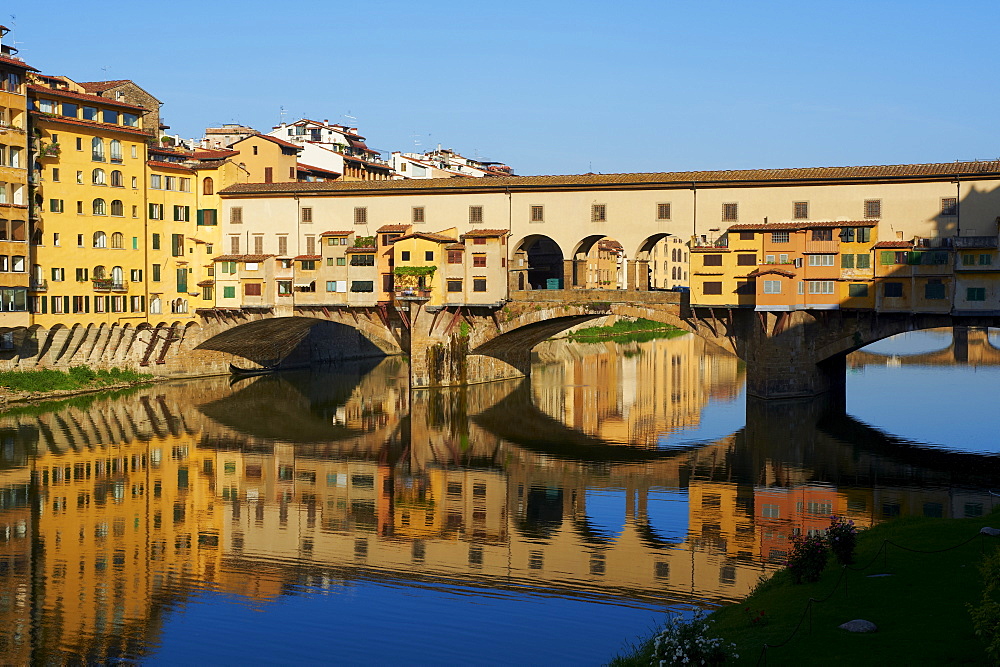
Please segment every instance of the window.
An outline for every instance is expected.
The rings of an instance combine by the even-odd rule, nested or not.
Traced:
[[[130,280],[134,282],[142,282],[142,269],[132,269],[130,272]]]
[[[967,290],[966,301],[985,301],[985,288],[981,287],[968,287]]]
[[[286,280],[278,280],[277,283],[277,290],[279,296],[287,296],[292,294],[292,281]]]
[[[53,267],[51,270],[52,281],[65,281],[65,269]]]
[[[235,286],[223,286],[223,298],[235,298]]]
[[[462,280],[456,279],[448,279],[447,282],[447,291],[452,293],[457,292],[462,292]]]
[[[722,281],[712,281],[710,282],[703,282],[703,293],[706,295],[722,295]]]
[[[722,220],[726,222],[734,222],[738,221],[738,203],[724,203],[722,211]]]
[[[483,206],[469,206],[469,220],[470,224],[481,223],[483,222]]]
[[[867,269],[871,268],[871,255],[867,254],[856,254],[856,268],[861,269]]]
[[[425,261],[432,262],[434,261],[434,251],[425,251]]]
[[[424,207],[420,206],[421,207],[412,207],[411,212],[411,219],[413,223],[422,223],[425,221],[424,214]]]
[[[808,202],[801,201],[793,203],[793,218],[798,220],[803,219],[808,219],[809,215],[809,206]],[[823,240],[831,240],[829,239],[820,239]],[[818,229],[813,231],[819,231]]]
[[[210,195],[214,194],[214,182],[211,177],[207,177],[203,179],[202,190],[203,195]]]
[[[60,173],[59,168],[52,168],[52,170],[51,177],[54,182],[59,182],[60,180]]]
[[[63,200],[57,199],[50,199],[50,207],[49,205],[50,212],[57,213],[62,213],[64,209],[64,204]]]
[[[288,236],[282,235],[278,237],[278,255],[281,256],[287,255],[287,248]]]
[[[150,177],[150,189],[162,189],[162,176],[158,174],[152,174]]]
[[[159,204],[149,203],[149,219],[154,220],[163,220],[163,205]]]
[[[771,232],[771,243],[789,243],[789,232],[785,231],[779,232]]]
[[[123,163],[123,158],[121,142],[116,139],[110,142],[110,161],[113,163]]]
[[[351,281],[351,292],[374,292],[374,281]]]
[[[592,204],[592,213],[591,220],[594,222],[603,222],[607,220],[606,211],[606,204]]]
[[[763,283],[763,294],[781,294],[781,281],[773,280],[765,280]]]
[[[337,257],[336,260],[336,265],[339,266],[345,266],[346,264],[346,257]]]
[[[656,220],[670,220],[671,216],[671,203],[658,203],[657,206],[657,213]]]
[[[400,260],[404,262],[410,261],[410,257],[411,255],[410,251],[401,251],[400,256]]]
[[[880,256],[880,264],[884,266],[906,264],[908,263],[909,253],[906,251],[881,251]]]
[[[953,216],[957,215],[958,209],[958,199],[954,197],[946,197],[941,199],[941,216]]]
[[[303,207],[301,210],[301,223],[313,223],[313,211],[311,207]]]
[[[447,250],[447,262],[450,264],[461,264],[463,257],[463,250]]]
[[[756,265],[756,254],[737,254],[737,266],[752,266]]]
[[[487,283],[486,278],[473,278],[473,292],[487,292]]]
[[[835,255],[831,254],[816,254],[808,256],[808,266],[834,266]]]
[[[106,185],[106,175],[104,170],[99,168],[92,171],[92,183],[95,185]]]
[[[92,140],[92,161],[105,161],[104,144],[102,139],[98,137],[94,137]]]
[[[138,127],[139,123],[139,119],[137,115],[132,113],[124,112],[122,115],[122,124],[129,127]]]
[[[262,296],[262,285],[259,283],[244,283],[244,296]]]
[[[992,256],[989,254],[979,254],[978,259],[978,264],[981,266],[987,266],[992,264]]]
[[[253,239],[254,243],[254,253],[259,255],[263,253],[264,239],[263,235],[254,235]]]
[[[898,298],[903,296],[903,284],[900,282],[885,282],[883,285],[883,296],[887,298]]]
[[[833,228],[828,228],[826,229],[815,229],[811,231],[811,241],[833,241]]]
[[[188,206],[174,205],[173,210],[173,216],[174,221],[181,221],[186,222],[190,221],[190,207]]]
[[[231,245],[230,252],[233,254],[240,254],[240,237],[236,235],[230,236]]]
[[[486,254],[473,254],[473,267],[486,267],[487,265]]]
[[[121,171],[117,170],[112,170],[110,178],[110,185],[113,187],[124,187],[124,181],[123,176]]]
[[[367,224],[367,207],[354,207],[354,224]]]
[[[107,241],[105,232],[101,231],[98,231],[93,234],[93,248],[107,248]]]
[[[230,210],[230,224],[243,224],[243,212],[241,206],[233,206]]]
[[[374,255],[368,254],[351,254],[351,266],[375,266]]]
[[[183,192],[191,192],[191,187],[190,183],[191,179],[183,177],[179,179],[180,191]]]
[[[723,258],[721,254],[707,254],[703,256],[703,266],[723,266]]]
[[[184,234],[171,234],[171,248],[173,257],[184,257]]]
[[[808,292],[811,294],[834,294],[834,281],[809,281],[808,288]]]
[[[176,190],[176,177],[172,176],[166,176],[164,180],[165,180],[165,189],[172,191]]]
[[[154,282],[159,282],[161,279],[161,264],[151,264],[151,280]]]
[[[124,217],[124,206],[122,200],[112,200],[110,208],[110,215],[118,217]]]
[[[302,260],[300,265],[302,270],[306,271],[310,271],[315,270],[316,264],[315,260]]]
[[[752,241],[755,237],[755,233],[751,231],[747,232],[748,231],[741,231],[739,234],[739,240],[748,240]]]
[[[872,199],[870,200],[865,200],[864,205],[864,217],[869,219],[874,218],[881,218],[881,199]]]
[[[940,279],[930,279],[925,286],[925,299],[932,300],[946,299],[945,290],[945,286]]]
[[[124,235],[119,232],[114,232],[111,237],[111,249],[123,249],[124,245]]]
[[[869,293],[868,284],[849,284],[848,289],[848,297],[867,297]]]
[[[206,226],[213,226],[217,225],[217,209],[202,209],[197,211],[197,225]]]
[[[530,207],[530,222],[544,222],[544,207],[542,206],[535,205]]]
[[[98,111],[96,107],[83,106],[82,109],[82,117],[84,120],[95,121],[98,119]]]

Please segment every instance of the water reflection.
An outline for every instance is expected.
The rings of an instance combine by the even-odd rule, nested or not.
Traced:
[[[48,410],[27,409],[0,415],[0,651],[12,663],[186,655],[211,655],[211,645],[182,645],[164,628],[187,613],[181,602],[230,608],[243,603],[276,615],[272,600],[299,600],[311,591],[345,591],[379,603],[373,618],[390,619],[401,599],[371,592],[371,584],[405,592],[411,614],[457,614],[456,595],[493,609],[511,600],[536,601],[518,609],[517,625],[529,627],[583,621],[560,628],[560,659],[575,661],[613,654],[623,638],[648,626],[649,610],[738,599],[785,558],[792,534],[822,530],[830,513],[847,514],[863,527],[896,515],[975,516],[990,510],[999,469],[996,457],[926,447],[879,431],[820,402],[746,404],[746,426],[709,442],[679,437],[700,426],[707,407],[739,397],[743,374],[737,361],[688,336],[619,347],[552,342],[542,346],[532,382],[494,383],[451,392],[406,392],[406,368],[392,358],[376,365],[248,379],[233,386],[224,378],[156,385],[118,398],[89,398]],[[317,641],[323,621],[311,614],[259,641],[247,638],[254,659],[285,659]],[[341,640],[345,651],[427,641],[427,625],[395,623],[391,641],[376,621]],[[426,655],[449,663],[480,650],[493,635],[514,636],[498,612],[489,624],[448,638],[448,654]],[[609,623],[613,644],[595,646],[594,617],[613,618],[612,608],[630,613],[627,633]]]

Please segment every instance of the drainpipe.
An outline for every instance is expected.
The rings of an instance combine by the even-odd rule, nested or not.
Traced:
[[[961,197],[961,187],[960,176],[956,176],[955,182],[956,186],[956,236],[961,236],[961,231],[960,207]]]
[[[697,187],[696,182],[692,181],[691,185],[693,200],[692,236],[697,236]]]

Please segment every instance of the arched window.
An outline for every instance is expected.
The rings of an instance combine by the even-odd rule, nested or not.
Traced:
[[[113,187],[124,187],[124,181],[122,173],[118,170],[112,170],[110,177],[110,185]]]
[[[114,266],[112,270],[111,274],[111,278],[113,285],[120,286],[124,285],[124,275],[122,267],[118,266]]]
[[[104,162],[105,160],[104,141],[98,137],[94,137],[92,141],[92,160]]]
[[[115,139],[110,142],[110,158],[111,162],[118,163],[122,163],[122,150],[121,141]]]
[[[203,179],[203,195],[210,195],[214,194],[214,182],[212,178],[208,177]]]
[[[105,232],[101,231],[96,231],[93,236],[93,248],[107,248],[107,240]],[[96,268],[95,270],[95,278],[96,276]]]
[[[92,274],[92,278],[96,280],[103,280],[105,277],[105,268],[102,264],[97,266],[93,267]]]
[[[149,312],[152,314],[160,314],[162,311],[162,303],[160,297],[153,297],[150,301],[150,307]]]
[[[102,169],[98,168],[93,170],[92,175],[92,183],[95,185],[106,185],[106,172]]]
[[[111,215],[113,216],[124,217],[124,206],[122,200],[113,200],[111,203]]]
[[[123,244],[124,238],[123,234],[119,232],[112,233],[111,242],[111,249],[123,249]]]
[[[101,215],[99,216],[107,215],[107,209],[105,200],[99,198],[94,200],[92,206],[93,210],[93,215]]]

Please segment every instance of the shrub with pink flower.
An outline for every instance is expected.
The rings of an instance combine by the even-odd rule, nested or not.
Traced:
[[[820,535],[800,535],[792,536],[792,550],[788,558],[787,565],[793,576],[795,583],[818,581],[828,559],[828,548],[826,540]]]
[[[838,562],[843,565],[848,565],[854,562],[854,552],[856,545],[858,532],[852,520],[834,515],[827,530],[827,541]]]

